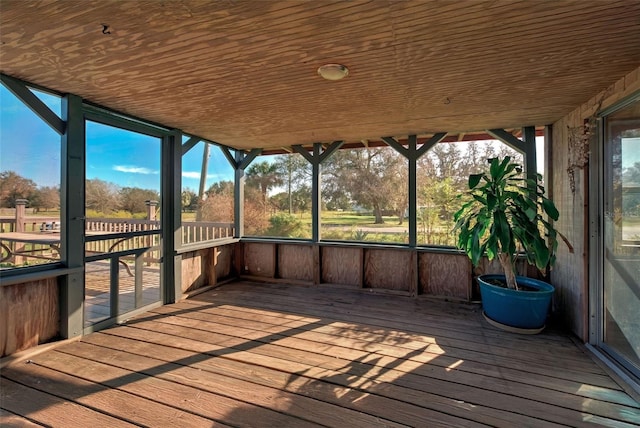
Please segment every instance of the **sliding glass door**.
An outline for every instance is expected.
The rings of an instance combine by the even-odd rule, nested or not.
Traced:
[[[600,264],[601,278],[597,319],[601,320],[599,328],[599,346],[634,376],[640,379],[640,100],[632,102],[604,117],[604,147],[602,193]]]

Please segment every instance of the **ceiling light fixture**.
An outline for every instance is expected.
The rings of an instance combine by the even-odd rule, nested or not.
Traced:
[[[349,74],[349,70],[346,66],[339,64],[325,64],[318,68],[317,73],[323,78],[332,81],[336,81],[344,78]]]

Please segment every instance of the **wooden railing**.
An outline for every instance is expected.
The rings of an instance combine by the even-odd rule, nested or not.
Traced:
[[[21,230],[25,232],[39,232],[49,228],[52,230],[59,230],[60,224],[60,219],[57,217],[34,217],[32,218],[26,218],[21,221],[23,227]],[[21,229],[16,227],[17,223],[15,218],[0,218],[0,233],[15,232]]]
[[[85,226],[85,230],[88,232],[95,232],[116,233],[133,232],[147,230],[155,230],[160,228],[160,221],[156,220],[136,219],[101,218],[87,218]]]
[[[235,231],[233,223],[221,222],[182,222],[182,230],[183,244],[186,244],[210,240],[233,237]]]
[[[96,239],[88,239],[85,245],[85,250],[88,255],[93,255],[117,252],[126,252],[141,248],[150,247],[144,261],[153,262],[160,260],[160,220],[109,218],[88,218],[85,225],[87,236],[117,234],[114,238],[107,237]],[[55,261],[59,259],[59,240],[42,244],[31,241],[30,243],[16,242],[14,236],[12,241],[3,241],[0,234],[0,244],[3,248],[2,255],[3,260],[18,265],[30,258],[42,260],[38,263]],[[183,244],[187,244],[218,239],[234,237],[234,224],[225,222],[185,222],[182,226]],[[51,232],[60,232],[60,226],[59,218],[50,218],[38,217],[21,219],[22,228],[16,228],[17,220],[9,218],[0,218],[0,233],[7,233],[19,231],[30,233],[44,233],[52,238]],[[149,233],[137,236],[136,232],[147,232],[156,230],[159,234]],[[130,233],[134,236],[122,236]]]

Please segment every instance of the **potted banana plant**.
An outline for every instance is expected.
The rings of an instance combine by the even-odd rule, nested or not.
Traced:
[[[541,331],[544,327],[554,289],[552,285],[539,280],[516,275],[516,262],[519,257],[525,257],[527,262],[544,272],[554,264],[559,234],[551,223],[559,218],[559,213],[553,202],[545,196],[544,187],[539,184],[540,176],[535,179],[523,178],[521,166],[507,156],[502,159],[494,158],[489,160],[489,167],[484,173],[469,175],[467,192],[460,196],[464,203],[454,216],[455,222],[454,230],[458,237],[457,246],[467,254],[475,267],[485,255],[489,260],[498,259],[505,275],[482,275],[478,277],[484,313],[489,322],[500,327],[519,330],[525,333],[535,333]]]

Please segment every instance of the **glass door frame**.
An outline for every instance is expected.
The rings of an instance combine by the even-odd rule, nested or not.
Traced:
[[[165,239],[166,232],[171,229],[166,226],[173,224],[172,219],[167,219],[172,213],[171,205],[174,198],[171,197],[173,189],[174,174],[166,172],[167,166],[171,166],[172,162],[166,158],[172,156],[171,144],[180,133],[178,132],[115,114],[112,112],[87,104],[83,105],[85,125],[89,121],[160,139],[160,164],[161,169],[160,180],[160,199],[161,214],[160,228],[152,231],[142,232],[143,235],[159,235],[160,257],[160,280],[158,301],[138,307],[124,314],[111,313],[110,317],[91,325],[84,325],[83,333],[87,334],[104,328],[132,317],[138,314],[174,301],[171,297],[172,293],[167,293],[167,278],[173,279],[173,273],[171,257],[166,257],[174,252],[173,239]],[[114,290],[113,277],[110,281],[110,290],[111,300],[116,299],[118,290]],[[83,268],[87,268],[85,263],[96,260],[97,256],[84,256]],[[112,270],[114,262],[112,257],[105,255],[104,260],[111,260]],[[86,239],[86,229],[82,240],[83,252]],[[137,260],[140,256],[139,251],[133,251]],[[169,271],[165,268],[167,264],[171,265]],[[85,131],[85,147],[87,143],[87,137]],[[113,313],[114,302],[111,303]],[[119,263],[115,261],[116,269]]]
[[[640,101],[640,91],[637,91],[598,113],[598,138],[592,140],[590,147],[590,162],[591,166],[589,170],[590,191],[588,196],[589,200],[589,247],[589,340],[588,347],[612,369],[628,383],[636,392],[640,394],[640,372],[623,356],[605,342],[605,284],[604,271],[605,243],[604,231],[605,223],[605,186],[607,186],[607,169],[609,160],[607,122],[608,116],[632,104]]]

